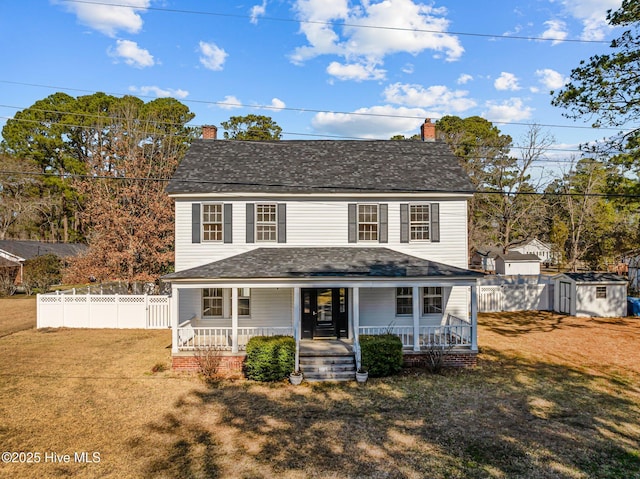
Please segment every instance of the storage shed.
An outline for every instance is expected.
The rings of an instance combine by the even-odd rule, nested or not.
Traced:
[[[510,252],[498,254],[495,259],[495,268],[496,274],[505,275],[540,275],[540,258],[535,254],[523,254],[523,253],[508,251]]]
[[[574,316],[613,317],[624,317],[627,313],[627,280],[623,277],[615,274],[587,272],[589,273],[563,273],[554,276],[554,311],[564,313]]]

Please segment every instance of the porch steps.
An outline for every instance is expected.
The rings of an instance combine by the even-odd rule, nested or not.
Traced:
[[[310,382],[327,381],[354,381],[356,369],[355,358],[352,353],[344,354],[336,354],[328,355],[327,354],[300,354],[300,368],[303,374],[305,380]]]

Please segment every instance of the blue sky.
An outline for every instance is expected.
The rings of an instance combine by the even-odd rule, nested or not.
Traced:
[[[431,1],[409,0],[252,0],[248,1],[136,0],[62,1],[26,0],[0,2],[0,126],[18,111],[59,90],[75,96],[101,91],[117,95],[134,94],[146,100],[167,95],[185,102],[196,115],[193,125],[218,124],[232,116],[252,113],[271,116],[283,129],[285,139],[348,137],[386,139],[395,134],[414,135],[425,117],[437,119],[444,115],[483,116],[519,142],[530,124],[557,125],[545,127],[556,139],[549,158],[561,161],[571,156],[578,143],[599,139],[613,132],[586,128],[588,120],[577,122],[564,118],[560,109],[551,106],[549,91],[560,87],[574,66],[591,55],[608,51],[608,42],[620,33],[606,26],[606,10],[619,8],[621,0],[445,0]]]

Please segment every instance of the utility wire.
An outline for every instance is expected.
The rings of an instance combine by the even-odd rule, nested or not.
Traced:
[[[239,103],[233,103],[218,101],[212,101],[192,99],[181,99],[179,102],[209,105],[242,107],[246,108],[272,110],[273,111],[289,111],[307,113],[328,113],[352,116],[409,119],[424,120],[424,115],[417,116],[394,114],[338,111],[293,107],[274,107],[271,105],[251,105]],[[13,81],[0,79],[0,83],[19,85],[51,89],[55,90],[74,91],[86,93],[97,93],[93,90],[31,83]],[[546,124],[537,124],[540,126],[549,128],[596,129],[592,126],[586,125],[568,125]],[[101,92],[113,96],[135,96],[139,98],[157,99],[158,97],[148,95],[114,92]],[[530,123],[518,122],[494,121],[488,119],[486,120],[496,124],[518,126],[530,126]],[[598,127],[597,130],[602,130],[619,131],[619,128],[603,127]]]
[[[425,33],[441,35],[451,35],[505,39],[526,40],[579,43],[604,44],[610,44],[610,42],[605,40],[596,40],[574,39],[542,37],[534,37],[500,34],[491,34],[451,31],[446,31],[426,29],[372,25],[353,23],[339,23],[335,22],[297,19],[277,17],[259,16],[260,20],[279,22],[295,23],[332,26],[337,25],[344,27],[396,31],[404,31],[418,33]],[[178,9],[173,9],[157,7],[136,7],[131,5],[110,3],[84,0],[60,0],[66,3],[70,3],[94,5],[105,5],[105,6],[126,8],[134,10],[147,11],[155,11],[172,13],[213,16],[231,18],[253,19],[252,15]]]
[[[176,183],[203,184],[222,186],[241,186],[281,188],[304,188],[308,190],[332,190],[339,189],[358,190],[363,192],[386,193],[390,192],[403,193],[426,193],[449,194],[476,194],[510,196],[564,196],[587,197],[640,199],[640,194],[600,193],[541,192],[530,191],[522,192],[512,192],[485,190],[438,190],[414,188],[409,189],[395,188],[382,188],[334,185],[301,185],[282,183],[244,182],[234,182],[198,179],[176,179]],[[75,174],[63,174],[63,178],[72,179],[133,181],[168,182],[173,180],[171,178],[145,177],[132,177],[97,175]],[[20,175],[54,177],[58,178],[61,176],[53,173],[10,171],[0,169],[0,175]]]

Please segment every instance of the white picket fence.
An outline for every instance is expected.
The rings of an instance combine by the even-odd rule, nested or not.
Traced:
[[[38,294],[37,299],[37,327],[107,328],[167,329],[171,327],[170,316],[169,296],[163,295],[105,295],[85,294],[81,295],[57,294]]]
[[[484,312],[516,311],[533,310],[553,310],[553,284],[504,284],[500,285],[478,286],[478,312]]]

